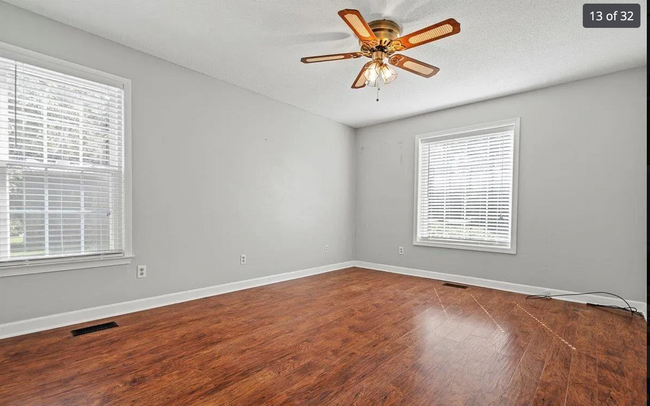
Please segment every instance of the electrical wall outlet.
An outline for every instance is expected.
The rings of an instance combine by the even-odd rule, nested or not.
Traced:
[[[402,255],[404,254],[404,247],[400,246],[399,245],[398,250],[399,254]]]
[[[329,253],[329,249],[330,251],[329,245],[325,245],[324,251],[325,253]]]
[[[146,274],[147,270],[146,269],[146,265],[138,265],[137,268],[137,272],[136,276],[138,279],[141,278],[146,278]]]
[[[240,265],[245,265],[247,261],[247,257],[246,254],[241,254],[240,257]]]

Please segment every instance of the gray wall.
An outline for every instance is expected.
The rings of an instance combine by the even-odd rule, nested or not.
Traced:
[[[357,131],[357,212],[356,247],[358,260],[573,291],[604,290],[617,293],[629,299],[645,301],[646,275],[646,67],[572,83],[364,128]],[[518,253],[513,255],[412,246],[414,151],[414,137],[418,134],[490,122],[521,116],[518,228]],[[405,246],[405,255],[398,255],[398,246]]]
[[[135,260],[131,266],[81,270],[4,278],[0,278],[0,323],[86,308],[351,260],[354,256],[355,146],[354,130],[345,126],[149,56],[81,31],[0,2],[0,41],[132,79],[133,185],[133,233]],[[147,264],[147,279],[135,279],[135,264]],[[239,266],[239,253],[248,254],[248,265]],[[324,244],[330,244],[330,253],[324,254]]]

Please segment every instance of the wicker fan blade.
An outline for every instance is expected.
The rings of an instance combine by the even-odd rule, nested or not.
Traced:
[[[389,62],[390,64],[407,71],[426,78],[430,78],[439,72],[439,68],[409,57],[407,56],[397,54],[390,57]]]
[[[366,42],[377,41],[377,38],[371,29],[358,10],[345,9],[338,12],[339,16],[341,17],[357,36],[361,41]]]
[[[414,32],[405,36],[395,39],[392,43],[397,51],[401,50],[408,49],[428,43],[460,32],[460,24],[454,19],[448,19],[441,22]]]
[[[372,62],[367,62],[361,69],[351,87],[353,89],[360,89],[366,86],[366,78],[364,74],[366,67]]]
[[[346,53],[326,55],[313,56],[301,58],[301,62],[306,63],[314,63],[332,61],[350,59],[358,58],[363,55],[359,52],[354,52],[352,53]]]

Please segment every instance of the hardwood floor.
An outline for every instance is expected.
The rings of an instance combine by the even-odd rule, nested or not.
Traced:
[[[552,300],[526,300],[524,295],[473,287],[464,290],[445,286],[438,281],[354,268],[111,318],[121,327],[72,338],[69,327],[0,341],[0,405],[447,405],[646,405],[646,322],[623,312]]]

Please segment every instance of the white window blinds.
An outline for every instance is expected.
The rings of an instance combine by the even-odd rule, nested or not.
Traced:
[[[440,135],[418,137],[418,167],[416,223],[416,244],[514,253],[514,218],[513,190],[515,183],[515,145],[518,121],[512,121],[501,125],[476,128]]]
[[[0,58],[0,265],[37,259],[114,254],[124,254],[123,89],[56,72],[7,59]]]

